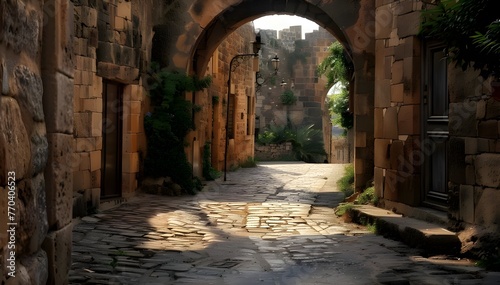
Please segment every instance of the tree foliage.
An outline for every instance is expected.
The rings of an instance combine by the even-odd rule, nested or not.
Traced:
[[[340,126],[346,130],[353,128],[353,115],[349,110],[349,92],[347,88],[350,81],[352,71],[352,67],[345,53],[343,46],[338,42],[334,42],[329,48],[329,54],[320,64],[317,69],[319,74],[327,77],[327,89],[338,83],[342,84],[341,93],[332,95],[328,99],[328,105],[332,120],[332,124]]]
[[[493,74],[500,75],[500,18],[499,13],[500,5],[500,1],[496,0],[441,0],[435,6],[423,11],[422,15],[423,19],[420,34],[424,36],[444,42],[447,47],[448,54],[455,63],[464,70],[470,67],[480,71],[484,79]]]
[[[350,64],[348,59],[345,54],[343,46],[338,42],[334,42],[328,49],[329,53],[327,57],[321,62],[317,69],[319,75],[324,75],[327,79],[327,88],[330,88],[337,83],[341,83],[342,85],[347,86],[350,80]]]
[[[211,82],[211,78],[199,79],[175,72],[170,72],[164,69],[159,69],[157,65],[153,65],[149,75],[149,94],[151,101],[152,112],[148,113],[144,121],[144,125],[147,138],[148,151],[144,163],[144,170],[146,175],[154,177],[169,176],[185,190],[189,193],[193,193],[194,186],[192,168],[186,157],[184,150],[185,144],[184,140],[189,131],[194,129],[194,123],[192,119],[193,109],[193,104],[185,99],[185,92],[189,92],[198,91],[209,86]]]
[[[332,95],[328,99],[328,106],[330,114],[334,114],[332,122],[335,125],[341,126],[344,130],[348,130],[352,128],[354,123],[354,119],[353,115],[349,110],[349,93],[346,88],[342,88],[340,93]]]

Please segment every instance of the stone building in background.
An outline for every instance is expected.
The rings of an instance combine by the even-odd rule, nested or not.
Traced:
[[[290,26],[289,28],[278,31],[279,39],[283,48],[290,52],[293,52],[295,48],[295,41],[303,39],[302,38],[302,26]]]
[[[212,98],[227,93],[224,83],[231,53],[249,52],[243,46],[248,40],[248,30],[228,41],[228,49],[237,43],[239,48],[226,53],[222,47],[215,53],[225,38],[248,21],[267,14],[293,13],[316,21],[343,44],[353,63],[355,80],[350,84],[353,117],[355,188],[360,191],[373,181],[382,206],[409,214],[429,213],[426,209],[436,209],[445,222],[480,233],[483,227],[498,235],[500,192],[500,103],[492,94],[490,80],[484,80],[475,72],[463,72],[446,63],[441,44],[417,37],[421,11],[428,1],[414,0],[388,1],[316,1],[296,0],[278,6],[272,1],[248,0],[181,1],[143,0],[5,0],[0,2],[0,249],[1,282],[7,284],[67,284],[71,259],[72,217],[119,203],[135,194],[140,184],[141,158],[147,150],[142,120],[149,110],[146,79],[151,61],[157,61],[166,68],[201,77],[209,73],[217,75],[212,89],[186,94],[187,98],[201,106],[202,112],[195,114],[197,128],[187,138],[186,152],[197,175],[201,166],[204,143],[224,135],[222,116],[215,132],[211,120]],[[234,135],[245,142],[245,149],[251,148],[251,104],[255,72],[249,65],[241,65],[235,75]],[[323,116],[323,93],[314,88],[313,60],[307,59],[292,78],[296,89],[304,84],[303,107]],[[16,182],[16,279],[9,278],[5,269],[9,254],[7,228],[9,205],[8,180]],[[215,54],[219,56],[219,71],[207,69]],[[220,165],[220,152],[212,161]],[[219,108],[223,108],[224,98],[219,97]]]
[[[208,118],[206,124],[199,126],[206,131],[204,141],[211,143],[212,158],[212,165],[215,169],[224,170],[226,134],[228,139],[228,150],[227,163],[228,167],[235,167],[249,158],[254,158],[255,132],[255,76],[258,65],[257,58],[247,57],[243,61],[234,63],[231,76],[230,99],[228,103],[227,83],[229,74],[229,66],[232,58],[238,54],[247,54],[251,53],[252,42],[255,41],[255,32],[252,24],[246,24],[228,36],[219,46],[214,53],[209,63],[206,75],[212,77],[212,84],[208,89],[207,100],[203,103],[206,114],[200,114],[204,118]],[[227,104],[229,104],[229,125],[226,131]]]
[[[261,74],[267,81],[263,85],[258,87],[256,94],[257,101],[256,115],[258,119],[256,126],[259,132],[265,131],[270,125],[283,126],[290,124],[296,128],[311,125],[323,132],[325,150],[328,154],[331,131],[330,115],[326,103],[327,90],[325,79],[318,76],[317,67],[328,54],[328,48],[336,39],[324,29],[320,27],[319,29],[307,34],[304,41],[300,38],[293,41],[293,49],[286,48],[287,40],[278,39],[275,45],[273,38],[263,37],[265,44],[261,60]],[[287,90],[292,91],[297,98],[297,102],[292,105],[283,105],[280,98],[281,94]],[[280,66],[278,74],[274,77],[270,60],[276,53],[280,59]],[[295,25],[284,31],[298,30]],[[281,35],[283,31],[278,31]]]

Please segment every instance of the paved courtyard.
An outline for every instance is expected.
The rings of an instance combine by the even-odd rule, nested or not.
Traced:
[[[335,182],[342,174],[344,166],[331,164],[267,163],[256,168],[244,169],[229,173],[227,181],[210,182],[201,193],[195,196],[167,197],[142,194],[117,208],[85,218],[75,225],[73,232],[72,268],[69,279],[72,284],[325,284],[497,284],[498,275],[473,267],[465,260],[447,259],[443,257],[425,258],[416,250],[374,234],[363,227],[345,223],[334,215],[334,208],[344,196],[335,189]]]

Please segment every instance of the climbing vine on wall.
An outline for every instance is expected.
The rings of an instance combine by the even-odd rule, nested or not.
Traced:
[[[193,194],[195,186],[193,179],[192,165],[188,162],[184,149],[186,144],[184,140],[189,131],[195,128],[192,118],[193,110],[193,104],[185,99],[185,92],[192,92],[201,90],[208,87],[212,81],[210,77],[199,79],[175,72],[171,72],[164,69],[160,69],[155,63],[151,69],[148,82],[149,86],[149,94],[151,101],[152,112],[147,114],[144,123],[145,130],[147,138],[147,154],[144,161],[144,171],[146,176],[156,177],[169,176],[184,189],[187,193]]]

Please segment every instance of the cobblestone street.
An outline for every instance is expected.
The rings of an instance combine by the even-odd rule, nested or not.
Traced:
[[[117,208],[84,218],[74,226],[73,236],[72,269],[69,276],[71,284],[312,284],[495,284],[496,276],[472,266],[465,261],[421,257],[421,253],[402,244],[376,235],[360,226],[345,223],[334,215],[334,207],[343,199],[343,194],[336,191],[335,182],[343,173],[343,166],[330,164],[270,163],[229,173],[227,182],[210,182],[202,192],[195,196],[167,197],[142,194]]]

